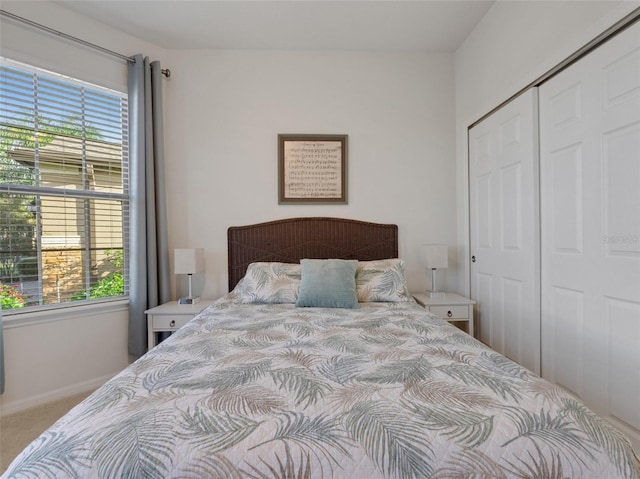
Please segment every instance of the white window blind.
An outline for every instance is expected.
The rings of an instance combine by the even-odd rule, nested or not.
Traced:
[[[127,291],[127,261],[129,193],[128,147],[128,115],[126,94],[2,59],[0,66],[0,295],[2,310],[126,295]]]

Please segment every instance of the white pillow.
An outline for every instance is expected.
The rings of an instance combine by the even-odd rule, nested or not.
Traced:
[[[359,302],[404,302],[413,300],[406,283],[404,265],[404,261],[398,258],[372,261],[359,262],[356,272],[356,283],[358,299]]]
[[[295,303],[298,297],[301,278],[301,269],[300,264],[271,262],[257,262],[249,264],[245,275],[233,290],[236,303],[248,304],[253,303],[266,303],[270,304],[281,303]]]

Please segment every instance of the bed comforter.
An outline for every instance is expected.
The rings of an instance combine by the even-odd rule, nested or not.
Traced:
[[[412,303],[366,303],[359,309],[296,308],[292,305],[236,305],[226,296],[103,386],[45,432],[13,461],[3,478],[79,477],[136,478],[356,478],[640,478],[639,461],[627,439],[588,409],[581,402]]]

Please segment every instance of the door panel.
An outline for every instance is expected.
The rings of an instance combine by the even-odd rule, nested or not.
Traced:
[[[544,377],[570,390],[598,413],[626,431],[640,443],[640,241],[640,23],[630,27],[542,85],[539,90],[540,112],[541,232],[542,373]]]
[[[533,89],[523,94],[477,125],[469,131],[470,217],[471,253],[477,260],[471,263],[471,297],[477,301],[478,338],[489,346],[539,374],[540,347],[539,290],[538,174],[537,91]]]

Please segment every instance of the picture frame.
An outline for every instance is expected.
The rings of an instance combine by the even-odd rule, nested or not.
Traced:
[[[302,204],[307,203],[330,204],[347,204],[347,158],[348,134],[278,134],[278,178],[279,204]]]

